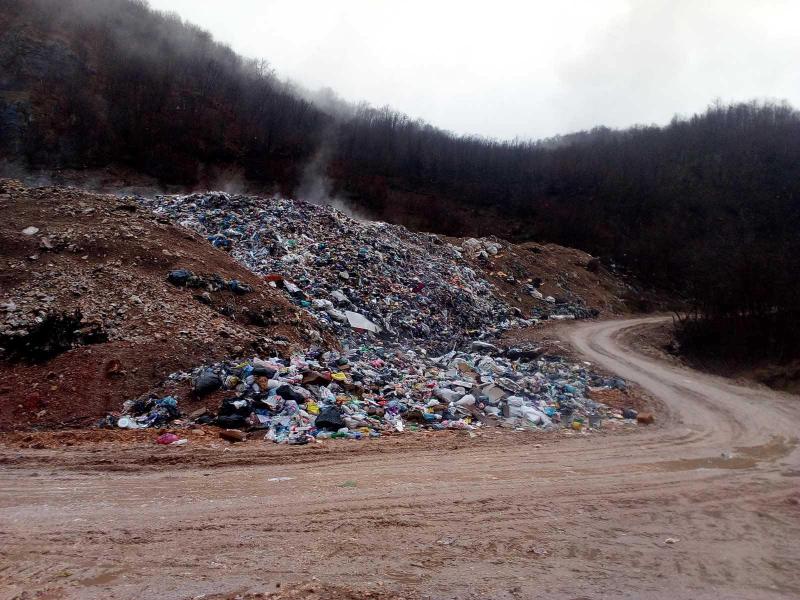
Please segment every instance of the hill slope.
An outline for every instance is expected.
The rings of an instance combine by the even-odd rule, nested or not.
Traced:
[[[629,268],[643,281],[679,293],[719,329],[744,316],[747,330],[765,333],[751,351],[782,359],[800,346],[800,282],[792,275],[800,269],[800,114],[787,104],[715,106],[700,115],[675,119],[666,127],[635,127],[621,132],[602,128],[538,142],[505,142],[454,135],[386,108],[319,106],[307,101],[260,62],[244,60],[196,27],[150,10],[144,2],[125,0],[1,0],[0,13],[0,156],[25,168],[60,169],[122,168],[155,177],[163,183],[204,187],[230,172],[265,189],[321,199],[336,195],[372,215],[417,229],[453,235],[499,235],[507,239],[553,242],[582,249]],[[769,329],[758,326],[769,315]]]

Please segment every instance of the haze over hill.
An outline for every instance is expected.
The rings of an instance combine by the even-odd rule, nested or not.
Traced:
[[[664,127],[641,126],[623,130],[600,128],[537,142],[505,142],[471,136],[459,136],[387,108],[376,109],[301,92],[275,75],[265,63],[240,57],[199,28],[130,0],[4,0],[0,14],[0,115],[0,152],[8,165],[30,169],[120,169],[184,187],[207,187],[231,176],[249,185],[322,202],[335,197],[375,217],[445,234],[495,234],[519,240],[551,241],[584,249],[630,269],[645,282],[674,291],[732,335],[739,352],[793,353],[800,335],[798,268],[800,211],[800,114],[787,103],[715,105],[702,114],[676,119]],[[748,325],[730,326],[743,318]]]
[[[351,101],[365,100],[376,106],[388,105],[454,132],[510,139],[542,138],[597,126],[628,127],[637,123],[667,124],[673,114],[689,115],[702,110],[715,97],[727,102],[774,98],[800,103],[800,86],[794,58],[800,54],[800,42],[794,24],[800,20],[800,8],[793,2],[654,0],[574,0],[570,2],[498,0],[489,4],[471,0],[408,0],[402,3],[377,0],[235,0],[225,3],[184,0],[151,0],[152,7],[171,12],[212,32],[216,38],[246,56],[267,58],[279,74],[312,89],[329,87]]]

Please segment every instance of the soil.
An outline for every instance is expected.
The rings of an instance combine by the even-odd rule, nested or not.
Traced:
[[[500,430],[393,436],[366,442],[329,441],[311,446],[281,447],[254,441],[231,445],[208,433],[192,433],[186,447],[159,447],[152,443],[155,432],[91,432],[97,439],[83,445],[82,432],[9,434],[0,448],[0,595],[11,598],[514,598],[728,598],[747,599],[798,598],[800,588],[796,574],[800,565],[800,458],[796,429],[800,406],[797,397],[728,381],[637,353],[624,335],[633,327],[658,325],[657,318],[573,324],[562,335],[585,359],[638,384],[657,400],[655,424],[587,434],[566,432],[535,434]]]
[[[229,356],[249,355],[287,355],[292,349],[306,347],[318,340],[323,345],[336,345],[332,339],[322,338],[314,322],[276,291],[198,235],[160,219],[126,200],[67,188],[26,188],[10,180],[0,180],[0,236],[3,240],[0,256],[0,331],[28,331],[48,314],[71,315],[77,310],[82,314],[82,325],[101,331],[107,342],[76,346],[45,362],[0,360],[0,428],[84,426],[121,407],[123,401],[147,392],[172,372]],[[241,296],[225,289],[210,293],[202,302],[198,297],[204,290],[178,287],[166,282],[170,270],[184,268],[203,276],[242,281],[254,290]],[[22,230],[36,227],[38,232],[27,236]]]
[[[557,301],[577,305],[596,310],[600,316],[619,315],[630,311],[625,299],[633,290],[619,278],[610,272],[587,252],[554,244],[540,244],[529,242],[516,245],[492,236],[486,239],[502,244],[502,249],[495,255],[482,259],[465,254],[477,271],[481,273],[500,290],[501,297],[509,304],[522,310],[525,315],[529,315],[532,309],[549,309],[548,304],[524,292],[523,286],[539,279],[542,283],[537,287],[543,296],[553,296]],[[466,238],[448,238],[453,244],[460,245]]]

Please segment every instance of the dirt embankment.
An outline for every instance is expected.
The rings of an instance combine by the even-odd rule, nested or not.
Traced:
[[[463,249],[464,256],[474,268],[496,286],[500,295],[509,305],[517,307],[526,315],[551,312],[559,304],[567,305],[584,308],[583,316],[609,316],[627,313],[632,310],[627,303],[630,298],[639,292],[603,266],[600,260],[583,251],[554,244],[539,244],[531,242],[515,244],[493,236],[479,239],[480,245],[476,244],[468,238],[447,238],[450,242]],[[547,301],[548,296],[557,302],[553,303]]]
[[[84,425],[161,382],[168,374],[206,361],[258,352],[263,355],[290,353],[291,349],[319,342],[334,343],[321,337],[315,323],[276,291],[198,235],[155,216],[135,204],[114,197],[58,188],[27,189],[10,180],[0,181],[0,239],[0,333],[6,356],[0,359],[0,428]],[[210,283],[193,289],[170,284],[166,278],[173,269],[188,269]],[[74,336],[68,322],[59,333],[57,319],[75,319],[78,310],[80,336]],[[239,294],[220,284],[236,280],[253,290]],[[191,400],[181,408],[192,408]]]

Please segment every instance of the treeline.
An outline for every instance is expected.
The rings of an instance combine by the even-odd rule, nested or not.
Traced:
[[[304,163],[320,143],[320,136],[331,118],[294,93],[291,86],[278,80],[265,62],[240,58],[229,47],[216,43],[208,33],[172,15],[150,11],[146,2],[125,0],[0,0],[0,59],[3,71],[0,82],[5,99],[3,136],[4,152],[23,158],[31,167],[89,168],[120,164],[154,176],[164,183],[193,184],[207,167],[229,163],[243,166],[250,178],[282,182],[296,181]]]
[[[690,301],[697,314],[717,324],[751,320],[776,323],[760,351],[783,355],[800,347],[800,113],[783,103],[716,105],[699,115],[674,119],[669,125],[638,127],[620,131],[604,128],[536,142],[507,142],[450,133],[387,108],[349,106],[320,94],[314,98],[276,77],[266,64],[241,58],[200,29],[132,0],[0,0],[0,155],[35,169],[124,167],[154,176],[166,184],[203,185],[209,172],[230,166],[240,169],[246,178],[291,194],[309,173],[308,165],[323,166],[315,176],[328,178],[325,188],[377,216],[448,234],[495,233],[513,238],[552,241],[585,249],[634,272],[642,281],[678,293]]]

